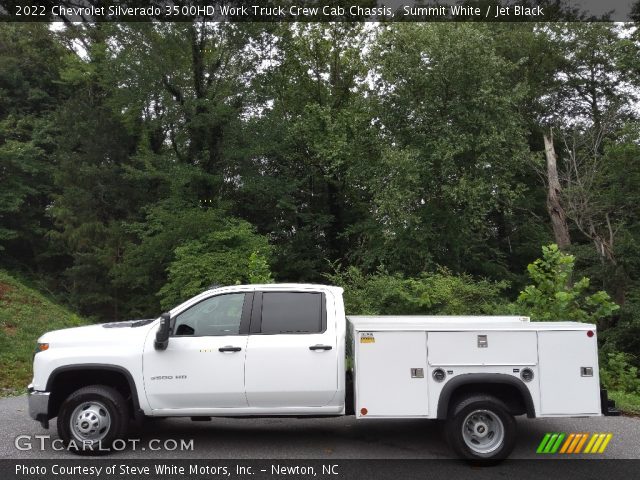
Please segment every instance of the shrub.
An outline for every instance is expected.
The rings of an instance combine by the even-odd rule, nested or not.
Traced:
[[[629,393],[640,394],[640,378],[638,378],[638,368],[632,365],[632,359],[630,354],[621,352],[602,352],[600,360],[600,373],[601,381],[607,389]]]
[[[585,322],[593,322],[608,317],[619,308],[604,291],[598,291],[588,296],[589,280],[586,276],[575,282],[571,282],[576,258],[560,251],[556,244],[542,247],[543,257],[528,265],[528,272],[533,284],[526,287],[520,294],[515,306],[536,321],[550,321],[569,320]]]
[[[344,288],[345,307],[348,314],[357,315],[395,315],[428,314],[456,315],[469,314],[494,314],[498,311],[505,311],[506,305],[500,295],[509,285],[505,282],[492,282],[482,279],[478,280],[468,275],[454,275],[445,268],[433,273],[424,273],[418,277],[406,278],[398,274],[390,274],[380,268],[375,274],[365,274],[355,266],[344,270],[336,269],[333,274],[326,275],[329,281]]]

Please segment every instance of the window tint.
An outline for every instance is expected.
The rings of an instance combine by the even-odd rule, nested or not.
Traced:
[[[288,333],[318,333],[323,330],[322,321],[322,293],[277,292],[263,293],[261,332],[269,334]]]
[[[235,335],[239,334],[241,320],[245,295],[244,293],[234,294],[219,295],[204,300],[193,306],[176,317],[175,330],[175,336],[181,336],[189,335],[198,336],[214,336]]]

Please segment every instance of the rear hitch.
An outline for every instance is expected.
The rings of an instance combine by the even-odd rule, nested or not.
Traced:
[[[601,388],[600,392],[601,406],[601,410],[603,415],[608,416],[620,416],[621,412],[616,408],[615,401],[608,398],[608,394],[607,389]]]

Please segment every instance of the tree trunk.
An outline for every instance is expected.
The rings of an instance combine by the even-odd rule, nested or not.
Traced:
[[[553,141],[553,133],[550,129],[549,132],[544,132],[543,136],[545,148],[547,179],[548,190],[547,193],[547,209],[550,216],[556,243],[560,249],[564,249],[571,244],[568,226],[564,209],[561,204],[560,197],[562,190],[559,181],[557,167],[557,158]]]

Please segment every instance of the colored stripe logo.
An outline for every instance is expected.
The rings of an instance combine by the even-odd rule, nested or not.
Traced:
[[[612,437],[612,433],[572,433],[568,434],[562,433],[546,433],[543,438],[536,451],[539,454],[577,454],[581,453],[590,454],[599,454],[604,453]]]

